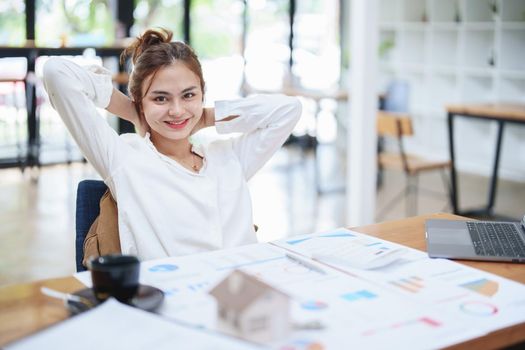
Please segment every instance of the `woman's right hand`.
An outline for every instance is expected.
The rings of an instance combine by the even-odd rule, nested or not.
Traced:
[[[139,135],[143,136],[149,131],[149,127],[146,122],[144,118],[140,118],[134,103],[131,99],[120,91],[113,87],[113,92],[109,104],[106,108],[106,110],[122,119],[126,120],[133,123]]]

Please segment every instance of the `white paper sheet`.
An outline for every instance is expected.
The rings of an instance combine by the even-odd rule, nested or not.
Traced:
[[[293,251],[310,258],[351,272],[355,269],[376,269],[388,267],[392,265],[404,263],[427,257],[423,252],[394,243],[356,232],[343,228],[333,230],[315,234],[295,236],[272,242],[271,243],[282,248]]]
[[[219,334],[187,327],[168,321],[155,315],[125,305],[111,299],[94,309],[51,327],[41,332],[5,347],[9,350],[41,349],[68,350],[89,350],[120,349],[133,350],[154,349],[158,350],[189,349],[259,349],[263,347]]]
[[[81,272],[78,272],[73,275],[73,276],[87,287],[91,287],[92,285],[90,271],[85,271]]]
[[[297,326],[314,322],[320,325],[319,329],[307,330],[297,329],[286,339],[269,344],[273,348],[304,349],[321,345],[324,349],[338,349],[350,346],[357,348],[409,348],[420,349],[444,347],[482,335],[488,332],[525,321],[525,286],[494,275],[447,260],[429,258],[426,253],[406,247],[402,255],[394,261],[376,269],[364,269],[353,263],[341,263],[328,259],[341,254],[341,247],[345,247],[342,258],[349,258],[353,247],[358,254],[375,254],[379,251],[391,251],[403,246],[345,229],[338,229],[318,234],[298,236],[266,244],[259,244],[181,257],[148,261],[141,264],[141,283],[152,285],[163,290],[166,296],[164,304],[158,311],[162,316],[211,330],[216,329],[217,303],[207,292],[231,271],[240,269],[257,277],[292,297],[292,318]],[[286,257],[287,250],[297,252],[317,268],[312,268]],[[90,285],[89,272],[75,275],[86,285]],[[315,255],[328,257],[320,262],[307,258]]]
[[[400,300],[409,301],[412,306],[435,310],[449,322],[458,321],[482,332],[489,332],[516,324],[525,322],[525,285],[445,259],[430,259],[426,253],[408,248],[405,254],[397,261],[377,269],[363,269],[351,263],[347,264],[341,261],[349,257],[341,255],[341,246],[348,245],[348,241],[355,241],[355,245],[362,245],[363,249],[357,253],[361,254],[366,253],[367,243],[370,248],[369,253],[374,255],[374,249],[382,247],[393,249],[400,245],[342,228],[317,234],[297,236],[272,242],[277,246],[308,256],[325,255],[327,259],[318,259],[329,265],[336,267],[346,272],[351,276],[365,281],[385,293],[396,295]],[[385,314],[394,312],[394,307],[384,307]],[[330,257],[339,257],[342,259],[334,259]]]

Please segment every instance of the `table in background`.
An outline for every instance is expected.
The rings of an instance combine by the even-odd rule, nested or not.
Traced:
[[[72,292],[86,287],[72,276],[63,278],[46,280],[0,288],[0,347],[10,342],[28,335],[63,320],[68,317],[68,313],[62,302],[42,295],[39,290],[42,285],[65,292]],[[449,214],[432,214],[360,227],[351,229],[362,233],[401,244],[424,251],[426,247],[424,225],[426,219],[462,219],[460,217]],[[486,349],[499,348],[525,341],[525,323],[508,327],[451,347],[453,349]],[[463,261],[460,263],[525,284],[525,264]]]
[[[95,55],[102,57],[114,57],[119,58],[125,46],[97,47],[61,47],[57,48],[47,47],[36,47],[33,42],[28,42],[26,46],[22,47],[0,46],[0,57],[23,57],[27,59],[27,73],[25,79],[27,118],[28,142],[26,165],[31,167],[35,165],[39,166],[40,146],[39,116],[37,112],[36,80],[35,69],[35,64],[38,57],[43,56],[68,55],[82,55],[86,49],[91,49],[95,50]],[[130,129],[127,124],[123,124],[124,132],[133,132],[133,128]],[[124,71],[124,66],[120,64],[119,69],[120,73]],[[123,125],[119,124],[119,129]],[[123,86],[119,86],[123,90]]]
[[[323,188],[321,181],[320,167],[317,147],[319,143],[317,135],[318,131],[318,124],[319,114],[321,110],[320,104],[321,100],[329,99],[338,102],[347,102],[349,97],[347,90],[339,89],[315,90],[305,89],[286,85],[277,91],[258,89],[253,87],[245,82],[242,87],[243,94],[259,93],[270,94],[279,93],[290,96],[302,97],[313,101],[315,105],[314,116],[315,123],[313,128],[313,135],[309,134],[312,130],[308,130],[305,135],[299,136],[290,135],[288,142],[296,143],[303,149],[312,149],[314,158],[314,178],[316,191],[319,195],[327,193],[338,192],[344,192],[345,187],[341,187],[328,189]]]
[[[516,123],[525,124],[525,105],[521,104],[509,104],[502,103],[498,104],[458,104],[446,106],[448,117],[449,148],[451,164],[451,202],[454,213],[459,215],[472,216],[481,216],[494,217],[493,209],[495,201],[499,164],[504,127],[505,123]],[[486,207],[480,209],[465,211],[461,211],[458,207],[458,194],[459,190],[457,180],[457,176],[455,164],[454,135],[454,117],[461,116],[465,117],[496,121],[498,124],[498,129],[495,155],[490,183],[488,202]]]
[[[317,148],[319,143],[318,138],[318,122],[321,109],[320,105],[322,100],[332,100],[337,103],[348,102],[350,97],[347,89],[337,89],[313,90],[290,86],[283,86],[279,91],[257,89],[250,86],[245,82],[242,89],[244,94],[255,93],[281,93],[290,96],[302,97],[313,101],[315,105],[314,116],[315,121],[313,135],[307,132],[304,136],[297,137],[292,134],[291,138],[295,138],[302,148],[311,148],[314,154],[314,175],[316,191],[318,195],[340,192],[344,192],[347,186],[343,186],[332,188],[324,188],[321,183],[321,169]],[[378,108],[383,109],[386,96],[384,93],[378,93]]]

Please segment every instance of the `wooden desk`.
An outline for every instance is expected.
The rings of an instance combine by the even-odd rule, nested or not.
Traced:
[[[62,302],[43,296],[40,292],[40,287],[45,286],[66,292],[71,292],[85,287],[73,277],[48,280],[0,288],[0,347],[8,343],[65,319],[69,316]],[[354,230],[421,250],[425,250],[424,225],[425,220],[429,218],[455,218],[460,219],[460,217],[448,214],[434,214],[354,228]],[[525,341],[525,323],[509,327],[452,347],[452,349],[481,349],[498,348]],[[501,263],[461,262],[467,265],[486,271],[520,282],[525,284],[525,265],[521,264]]]
[[[432,215],[424,215],[402,220],[393,221],[360,227],[352,228],[353,230],[373,236],[408,246],[419,250],[426,251],[426,244],[424,230],[424,223],[427,218],[446,219],[464,219],[463,217],[447,214],[434,214]],[[505,347],[518,343],[525,343],[525,322],[518,325],[499,330],[486,335],[448,348],[449,349],[492,349]],[[457,261],[463,264],[507,278],[521,283],[525,283],[525,264],[501,263],[466,261]]]
[[[451,164],[451,202],[454,213],[467,216],[481,216],[494,217],[493,209],[495,201],[499,164],[504,127],[505,123],[518,123],[525,124],[525,105],[521,104],[509,104],[501,103],[499,104],[459,104],[446,106],[448,117],[449,148]],[[491,178],[490,182],[488,202],[486,207],[480,209],[465,211],[461,211],[458,207],[458,195],[459,191],[455,163],[454,136],[454,125],[453,121],[455,116],[460,116],[479,119],[492,120],[498,122],[498,132],[496,142],[496,149]]]

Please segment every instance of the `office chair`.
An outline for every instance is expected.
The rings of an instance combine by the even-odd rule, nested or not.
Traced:
[[[98,216],[100,212],[100,201],[107,188],[103,181],[97,180],[84,180],[78,183],[76,205],[76,238],[75,242],[76,252],[76,264],[77,272],[85,271],[86,269],[82,263],[84,255],[83,250],[83,246],[86,235],[87,235],[92,224]]]
[[[385,111],[399,113],[407,113],[408,110],[410,87],[408,82],[403,80],[396,80],[391,81],[388,85],[385,95],[380,101],[379,109]],[[378,164],[377,183],[377,187],[379,188],[383,185],[384,172],[381,164]],[[378,135],[378,155],[384,150],[384,138],[380,135]]]
[[[400,193],[390,200],[378,214],[379,219],[404,195],[406,198],[406,210],[407,216],[411,216],[416,215],[417,205],[418,187],[417,183],[419,174],[427,171],[440,170],[445,189],[450,193],[450,188],[445,174],[445,170],[450,168],[452,162],[430,160],[406,153],[403,144],[403,138],[414,134],[411,118],[406,114],[379,111],[377,118],[377,126],[378,136],[385,138],[395,138],[397,141],[398,149],[397,153],[380,152],[378,156],[378,166],[384,169],[393,169],[402,170],[406,176],[406,186]]]

